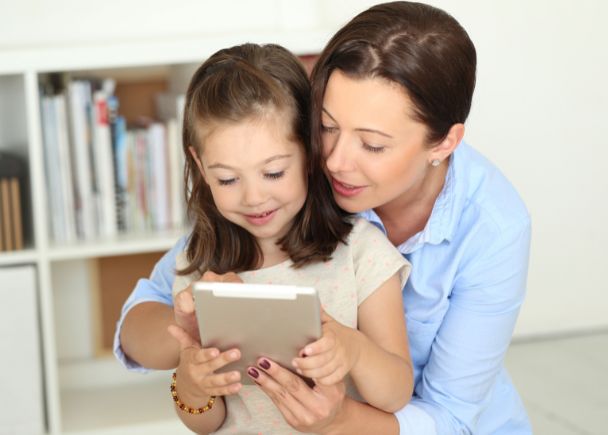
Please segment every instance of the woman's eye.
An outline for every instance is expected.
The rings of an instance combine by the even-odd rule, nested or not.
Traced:
[[[218,184],[224,186],[234,184],[236,180],[236,178],[232,178],[230,179],[218,179]]]
[[[363,143],[363,148],[368,151],[374,153],[380,153],[384,151],[386,147],[382,146],[373,146],[366,143]]]
[[[281,171],[277,172],[269,173],[264,174],[264,177],[268,179],[272,179],[273,180],[281,178],[285,173],[285,171]]]
[[[333,133],[337,131],[337,128],[332,126],[321,125],[321,128],[322,132],[327,133]]]

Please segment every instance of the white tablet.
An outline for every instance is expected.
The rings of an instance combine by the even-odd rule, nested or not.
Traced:
[[[203,347],[216,347],[222,351],[235,347],[240,349],[242,355],[240,360],[223,368],[220,372],[240,370],[243,384],[253,384],[246,372],[247,366],[255,366],[257,359],[264,356],[278,362],[284,367],[293,370],[291,361],[305,345],[317,340],[321,336],[320,303],[316,290],[311,287],[259,284],[233,283],[196,282],[193,287],[197,318]]]

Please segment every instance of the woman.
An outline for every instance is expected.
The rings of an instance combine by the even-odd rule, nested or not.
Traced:
[[[512,186],[494,166],[462,141],[465,121],[469,113],[475,81],[476,52],[465,30],[448,14],[431,6],[406,2],[379,4],[358,15],[334,36],[321,55],[313,73],[312,146],[323,147],[328,175],[337,203],[348,212],[359,212],[382,229],[389,239],[412,264],[412,273],[403,293],[415,380],[414,398],[408,406],[391,415],[345,397],[343,387],[309,387],[275,363],[265,372],[261,366],[259,382],[290,424],[299,430],[322,433],[515,434],[531,432],[525,410],[504,368],[503,361],[524,295],[529,253],[530,221],[525,207]],[[171,322],[171,315],[160,305],[145,304],[125,320],[121,335],[123,348],[142,365],[147,364],[129,344],[129,336],[144,329],[143,320],[155,310]],[[146,299],[146,289],[173,280],[161,264],[151,282],[140,285],[138,299]]]

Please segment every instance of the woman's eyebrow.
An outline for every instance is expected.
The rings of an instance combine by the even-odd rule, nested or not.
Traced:
[[[380,130],[369,128],[356,128],[355,131],[364,132],[374,133],[392,139],[394,137]],[[322,111],[333,121],[337,123],[336,119],[332,116],[326,108],[323,108]]]

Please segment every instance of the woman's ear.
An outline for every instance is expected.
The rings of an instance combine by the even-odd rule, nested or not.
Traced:
[[[201,175],[205,181],[206,182],[207,182],[204,170],[201,162],[195,148],[189,145],[188,149],[198,168]]]
[[[445,138],[437,145],[432,148],[429,154],[429,163],[435,166],[437,165],[432,162],[441,162],[448,158],[453,153],[464,137],[465,127],[461,122],[456,124],[452,125]]]

